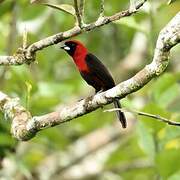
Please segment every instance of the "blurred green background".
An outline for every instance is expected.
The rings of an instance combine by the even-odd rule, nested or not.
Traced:
[[[167,125],[151,118],[136,116],[130,113],[126,113],[128,124],[127,130],[122,130],[114,113],[103,112],[103,110],[113,107],[109,105],[103,108],[64,124],[41,131],[36,137],[27,142],[18,142],[10,135],[10,126],[11,122],[7,120],[0,114],[0,179],[40,179],[44,180],[53,179],[78,179],[117,180],[121,179],[128,180],[180,180],[180,128]],[[154,49],[159,32],[180,9],[180,1],[178,0],[167,6],[167,0],[152,0],[145,3],[139,12],[130,17],[125,18],[73,38],[81,41],[109,67],[117,83],[127,79],[132,76],[152,60]],[[82,80],[71,59],[66,53],[59,49],[58,44],[42,50],[37,53],[36,63],[29,65],[6,67],[0,66],[0,90],[13,97],[20,97],[21,102],[34,115],[41,115],[59,109],[65,104],[72,104],[94,93],[93,89]],[[73,17],[63,12],[38,4],[32,4],[27,0],[4,0],[0,5],[0,55],[14,54],[16,49],[22,45],[22,34],[26,26],[28,33],[28,43],[30,44],[53,34],[70,29],[75,25]],[[180,118],[180,60],[180,47],[177,46],[171,50],[170,65],[164,74],[156,78],[143,88],[122,100],[123,107],[159,115],[178,122]],[[98,16],[100,7],[100,0],[86,1],[84,22],[88,23],[95,21]],[[105,15],[111,15],[129,7],[129,1],[110,0],[105,2]],[[64,3],[72,4],[73,0],[60,0],[53,3],[58,4]]]

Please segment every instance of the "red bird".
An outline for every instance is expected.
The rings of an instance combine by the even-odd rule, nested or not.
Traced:
[[[100,91],[105,91],[114,87],[115,83],[111,75],[108,70],[96,56],[88,52],[87,48],[80,42],[76,40],[70,40],[65,42],[63,46],[60,47],[65,50],[73,59],[82,77],[87,83],[95,88],[96,93]],[[121,123],[123,128],[126,128],[127,125],[126,120],[124,113],[119,110],[117,113],[119,119]],[[114,101],[114,106],[117,108],[121,108],[121,106],[119,100],[115,98]]]

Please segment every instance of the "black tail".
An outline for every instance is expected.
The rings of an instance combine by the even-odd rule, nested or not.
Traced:
[[[119,110],[117,111],[116,111],[118,118],[120,121],[123,128],[126,128],[127,126],[126,118],[124,114],[124,113]],[[121,107],[120,103],[118,99],[116,99],[115,98],[114,103],[115,108],[121,108]]]

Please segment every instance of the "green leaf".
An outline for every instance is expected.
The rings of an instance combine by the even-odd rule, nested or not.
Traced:
[[[149,156],[153,159],[155,155],[155,146],[154,139],[153,135],[145,125],[140,121],[138,122],[137,131],[139,137],[138,141],[139,139],[139,144],[142,150]]]
[[[152,117],[139,116],[139,118],[150,132],[154,134],[158,133],[159,131],[160,130],[166,126],[166,124],[157,120],[158,119],[150,118]],[[144,112],[146,112],[152,114],[161,116],[165,118],[169,119],[171,114],[169,113],[165,110],[156,104],[154,103],[149,103],[151,104],[147,104],[142,110]]]
[[[173,126],[175,127],[171,126],[167,126],[166,128],[162,129],[163,130],[158,133],[159,144],[159,148],[164,149],[168,149],[180,147],[180,132],[179,127]]]
[[[52,8],[60,10],[72,15],[75,16],[75,10],[73,6],[72,5],[64,4],[58,5],[46,3],[43,3],[43,4]]]
[[[166,136],[167,140],[175,139],[176,138],[180,137],[180,130],[178,126],[174,126],[174,127],[171,126],[167,126],[166,131]]]
[[[128,137],[128,139],[126,139],[127,137],[123,139],[120,139],[118,143],[119,143],[119,147],[113,151],[109,157],[108,158],[105,165],[106,167],[110,168],[118,166],[121,164],[122,166],[125,162],[129,162],[136,159],[140,158],[144,156],[144,152],[142,152],[142,150],[139,146],[137,141],[137,137],[135,133],[131,134],[131,137]]]
[[[179,162],[180,156],[180,150],[178,149],[172,149],[168,150],[165,150],[161,152],[159,152],[159,153],[156,157],[156,165],[158,170],[160,174],[163,178],[167,178],[174,173],[178,171],[179,171],[180,165],[180,160]]]
[[[38,145],[42,145],[46,147],[50,147],[52,151],[60,149],[62,150],[63,148],[67,147],[68,144],[70,140],[66,133],[67,133],[67,127],[64,131],[64,127],[53,127],[55,128],[50,128],[41,132],[38,137],[37,135],[33,140],[33,142],[37,143]]]
[[[52,4],[48,1],[45,1],[45,2],[41,0],[32,0],[31,3],[36,3],[51,7],[51,8],[63,11],[74,16],[75,16],[76,12],[75,14],[75,10],[73,6],[68,4]]]
[[[5,14],[10,12],[11,10],[11,4],[12,2],[11,1],[7,1],[7,2],[0,5],[0,17],[3,18],[1,16],[5,15]],[[5,24],[4,22],[3,24]],[[2,21],[2,20],[1,19],[1,21]]]
[[[125,17],[119,20],[114,22],[114,23],[126,26],[130,28],[132,28],[138,31],[140,31],[144,33],[146,33],[146,29],[142,26],[136,21],[135,17],[131,16],[129,17]]]
[[[167,180],[180,180],[180,171],[177,172],[169,177]]]
[[[178,97],[180,90],[179,85],[177,84],[173,84],[173,85],[166,89],[167,90],[163,92],[157,101],[157,103],[161,105],[162,107],[166,107],[174,100]]]
[[[66,94],[70,94],[72,90],[71,86],[68,84],[64,84],[66,83],[62,84],[49,82],[41,81],[43,82],[39,82],[38,87],[38,95],[45,96],[56,96],[56,98],[60,97],[60,96],[64,97]]]
[[[175,112],[180,113],[180,107],[179,109],[180,105],[180,94],[178,94],[174,100],[170,103],[168,104],[168,108],[171,112]],[[176,118],[177,120],[180,119],[180,115],[179,118]],[[179,87],[178,88],[179,90]]]
[[[26,94],[26,108],[29,108],[29,105],[31,93],[32,87],[31,83],[30,83],[27,81],[25,82],[27,91]]]
[[[166,73],[157,80],[154,84],[152,88],[152,93],[151,91],[154,101],[157,103],[162,107],[167,107],[172,101],[176,99],[179,94],[180,90],[180,88],[178,84],[176,82],[176,77],[172,74]]]
[[[16,141],[12,138],[10,134],[5,134],[5,132],[1,133],[0,134],[0,144],[1,148],[4,146],[15,146]]]

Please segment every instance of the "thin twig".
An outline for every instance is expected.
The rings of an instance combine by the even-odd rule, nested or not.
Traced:
[[[148,113],[137,111],[135,111],[138,115],[150,117],[158,120],[165,123],[170,124],[168,125],[180,126],[180,122],[177,122],[166,119],[168,118],[161,117],[161,116]]]
[[[76,19],[79,27],[81,28],[82,27],[82,23],[80,10],[78,4],[78,0],[74,0],[74,6],[76,14]]]
[[[26,49],[27,47],[27,41],[28,43],[27,34],[28,36],[27,31],[26,25],[24,28],[23,37],[23,47],[22,45],[23,49]]]
[[[106,112],[111,112],[121,110],[123,112],[128,112],[142,116],[150,117],[159,121],[169,124],[169,125],[180,126],[180,122],[178,122],[172,121],[159,115],[152,114],[148,113],[135,110],[131,110],[123,108],[112,108],[114,109],[110,109],[103,111]]]
[[[83,22],[84,10],[84,8],[85,0],[80,0],[80,5],[79,10],[81,18],[82,23]]]
[[[98,17],[104,17],[104,0],[101,0],[100,7],[100,16]]]

